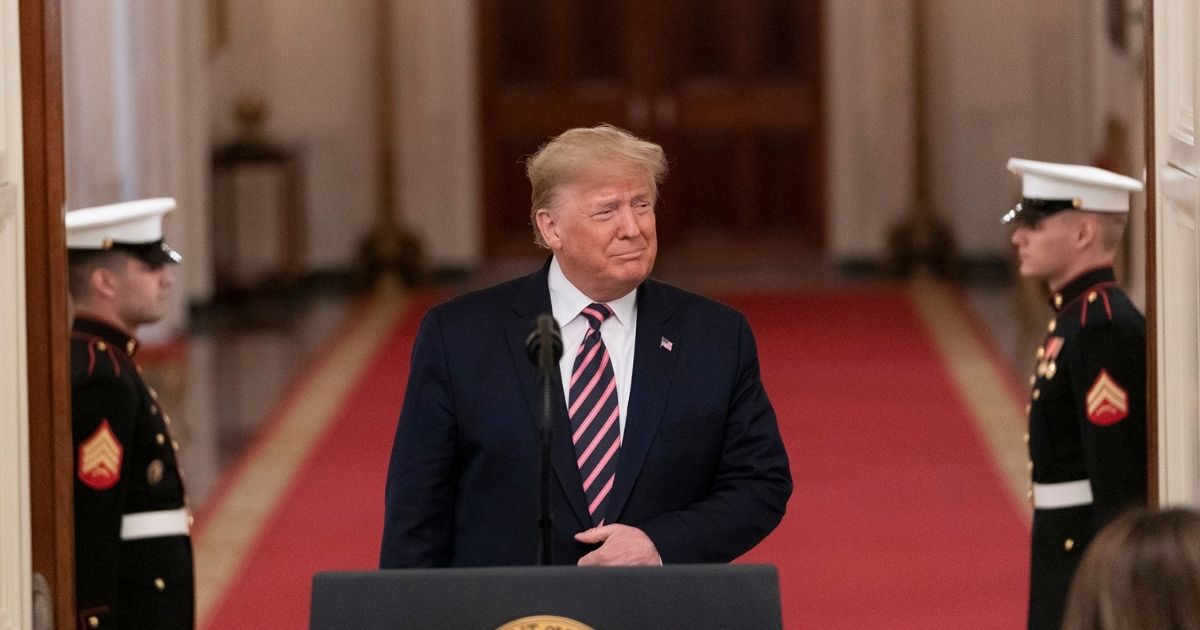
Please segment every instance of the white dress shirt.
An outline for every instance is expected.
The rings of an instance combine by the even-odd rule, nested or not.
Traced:
[[[553,316],[560,327],[563,345],[563,354],[559,365],[564,391],[564,400],[570,403],[569,383],[572,369],[580,346],[589,326],[581,311],[593,302],[565,277],[555,256],[550,265],[548,283]],[[605,303],[614,313],[601,325],[601,336],[608,351],[616,380],[619,409],[619,427],[623,437],[626,420],[633,365],[636,333],[636,288],[619,299]]]

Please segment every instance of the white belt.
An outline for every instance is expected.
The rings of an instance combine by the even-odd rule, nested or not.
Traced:
[[[125,514],[122,519],[120,536],[122,540],[131,540],[170,536],[189,535],[190,516],[186,508]]]
[[[1034,507],[1040,509],[1052,509],[1073,507],[1092,504],[1093,500],[1092,490],[1088,479],[1074,481],[1048,484],[1033,483]]]

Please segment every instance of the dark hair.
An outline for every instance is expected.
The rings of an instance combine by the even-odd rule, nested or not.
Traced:
[[[113,250],[68,249],[68,289],[72,298],[78,302],[87,299],[90,293],[90,278],[94,270],[101,268],[116,270],[126,255],[122,252]]]
[[[1200,513],[1184,508],[1174,508],[1158,511],[1136,508],[1121,515],[1102,530],[1088,547],[1075,574],[1068,599],[1063,626],[1064,630],[1200,630]]]

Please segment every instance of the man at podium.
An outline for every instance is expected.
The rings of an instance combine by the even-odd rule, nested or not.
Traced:
[[[562,355],[551,377],[550,555],[555,564],[645,565],[731,561],[757,544],[780,523],[792,488],[787,456],[760,374],[754,338],[745,318],[732,308],[648,278],[657,254],[655,219],[657,188],[668,170],[661,147],[609,125],[568,130],[544,145],[526,164],[533,191],[531,217],[536,242],[553,254],[536,273],[458,297],[431,309],[423,321],[412,354],[410,375],[390,460],[380,563],[381,568],[520,565],[539,563],[539,425],[542,409],[539,369],[527,357],[526,340],[540,314],[551,314],[561,326]]]

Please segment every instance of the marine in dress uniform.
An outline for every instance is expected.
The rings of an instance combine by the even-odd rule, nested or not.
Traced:
[[[1002,219],[1015,225],[1013,241],[1022,257],[1022,274],[1048,280],[1052,312],[1044,342],[1037,348],[1035,373],[1031,376],[1028,431],[1033,507],[1029,628],[1059,629],[1071,578],[1084,551],[1097,531],[1126,508],[1146,501],[1146,436],[1145,319],[1118,285],[1111,265],[1112,247],[1103,247],[1099,235],[1094,242],[1081,241],[1078,222],[1068,227],[1045,225],[1058,213],[1128,214],[1129,192],[1143,188],[1139,181],[1096,168],[1012,159],[1007,166],[1023,180],[1023,201]],[[1058,235],[1042,235],[1040,244],[1033,244],[1039,231],[1058,229]]]
[[[105,302],[90,294],[90,276],[105,255],[110,265],[127,263],[123,256],[138,260],[144,273],[157,273],[163,265],[179,263],[180,257],[162,241],[161,216],[175,207],[174,199],[158,198],[78,210],[67,213],[68,244],[72,274],[72,295],[77,308],[71,335],[73,437],[75,453],[74,495],[77,621],[79,628],[105,628],[170,630],[194,628],[193,558],[189,532],[191,521],[167,413],[160,406],[156,392],[144,382],[136,358],[139,345],[131,328],[142,321],[128,321],[110,314],[123,312],[119,307],[105,308],[115,300],[128,299],[128,293]]]

